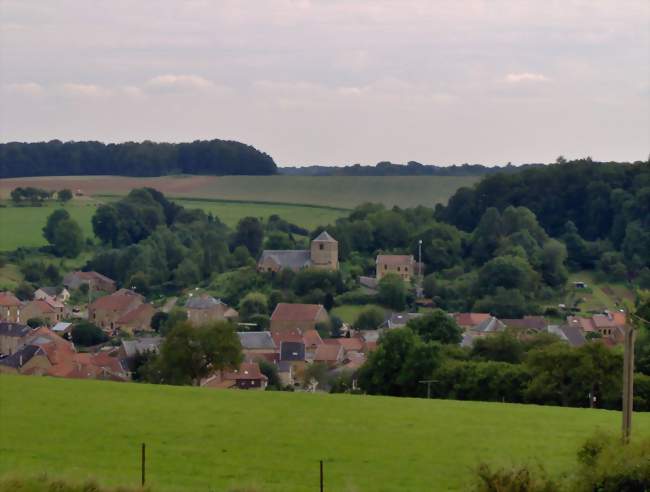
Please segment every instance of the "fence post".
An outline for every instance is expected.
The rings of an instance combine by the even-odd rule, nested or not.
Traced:
[[[320,492],[323,492],[324,490],[324,479],[323,464],[323,460],[320,460]]]
[[[145,443],[142,443],[141,446],[141,486],[144,487],[145,483]]]

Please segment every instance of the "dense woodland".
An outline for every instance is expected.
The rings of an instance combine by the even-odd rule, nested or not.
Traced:
[[[526,164],[519,166],[515,166],[510,163],[504,166],[487,166],[479,164],[468,164],[444,166],[422,164],[415,161],[410,161],[405,165],[383,161],[373,165],[365,165],[357,164],[345,166],[328,166],[316,165],[297,167],[283,167],[279,169],[279,173],[290,175],[319,176],[480,176],[504,172],[516,172],[524,168],[543,166],[543,164]]]
[[[248,145],[239,142],[218,140],[196,141],[190,143],[155,143],[150,141],[109,144],[94,141],[76,142],[63,142],[55,140],[47,142],[29,143],[13,142],[0,144],[0,178],[38,176],[92,175],[157,176],[176,174],[231,175],[264,175],[275,174],[277,170],[276,165],[270,156]]]

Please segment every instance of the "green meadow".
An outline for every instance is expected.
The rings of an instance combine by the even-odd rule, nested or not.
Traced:
[[[93,237],[91,220],[98,202],[96,200],[88,201],[75,200],[62,207],[56,203],[47,204],[41,207],[15,207],[6,202],[7,206],[0,209],[0,251],[10,251],[20,247],[38,247],[47,244],[41,233],[49,215],[57,208],[65,208],[81,227],[86,237]],[[190,209],[199,208],[216,216],[229,226],[234,227],[241,218],[251,216],[265,219],[274,214],[279,215],[286,220],[311,230],[319,225],[334,223],[336,219],[347,214],[345,210],[326,207],[285,204],[241,202],[206,200],[178,199],[176,202]],[[111,200],[115,197],[99,197],[98,200]]]
[[[91,477],[105,485],[139,485],[140,476],[140,442],[147,444],[147,482],[154,491],[212,491],[253,490],[263,492],[299,492],[317,489],[319,460],[324,460],[325,490],[340,492],[363,492],[467,490],[479,462],[501,465],[541,463],[553,473],[567,472],[574,466],[576,448],[597,429],[616,434],[620,428],[620,412],[495,403],[278,392],[254,392],[16,376],[0,376],[0,475],[36,476],[42,473],[79,482]],[[650,414],[634,415],[635,435],[650,435]]]
[[[468,176],[455,177],[445,176],[324,176],[320,177],[275,175],[277,176],[226,176],[211,180],[207,180],[193,189],[190,196],[232,200],[253,201],[266,201],[284,203],[297,203],[346,208],[352,208],[364,202],[382,203],[389,207],[396,205],[404,208],[422,205],[432,207],[439,203],[445,203],[459,187],[470,186],[479,181],[480,177]]]

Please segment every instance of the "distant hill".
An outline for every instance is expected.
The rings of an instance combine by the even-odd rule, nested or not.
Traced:
[[[177,174],[228,175],[271,175],[277,172],[276,164],[270,156],[249,145],[238,142],[214,139],[207,141],[198,140],[190,143],[157,143],[149,141],[106,144],[97,141],[69,142],[53,141],[31,143],[13,142],[0,144],[0,178],[44,176],[93,175],[111,175],[149,177]]]
[[[277,169],[280,174],[310,176],[479,176],[503,172],[515,172],[527,168],[544,166],[540,163],[526,164],[515,166],[509,163],[504,166],[487,166],[479,164],[468,164],[444,166],[422,164],[411,160],[406,164],[397,164],[386,161],[382,161],[373,166],[357,164],[346,166],[331,166],[315,165],[299,167],[281,167]]]

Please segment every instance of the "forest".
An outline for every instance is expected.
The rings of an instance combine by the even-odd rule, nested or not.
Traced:
[[[209,141],[196,141],[189,143],[155,143],[150,141],[109,144],[94,141],[64,142],[57,140],[46,142],[29,143],[13,142],[0,144],[0,178],[42,176],[89,175],[113,175],[143,177],[160,176],[174,174],[231,175],[268,175],[277,173],[276,164],[270,156],[248,145],[239,142],[214,139]]]

